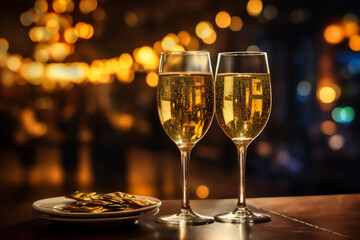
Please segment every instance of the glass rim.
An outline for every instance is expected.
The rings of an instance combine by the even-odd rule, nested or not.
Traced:
[[[209,52],[207,51],[165,51],[167,52],[162,52],[161,55],[209,55]]]
[[[217,54],[220,56],[251,56],[254,55],[252,56],[260,55],[258,56],[263,55],[267,55],[267,52],[251,51],[233,51],[231,52],[221,52]]]

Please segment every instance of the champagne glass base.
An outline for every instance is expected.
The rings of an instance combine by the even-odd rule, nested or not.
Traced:
[[[229,223],[236,223],[234,224],[243,223],[255,223],[266,222],[271,220],[270,216],[265,214],[255,213],[250,210],[246,207],[242,208],[238,208],[236,209],[232,212],[219,214],[215,216],[215,220],[218,222]]]
[[[190,209],[191,210],[181,210],[181,212],[173,215],[168,215],[159,217],[157,220],[158,223],[161,223],[173,225],[200,225],[212,223],[214,222],[214,218],[213,217],[203,216],[198,214],[194,212]]]

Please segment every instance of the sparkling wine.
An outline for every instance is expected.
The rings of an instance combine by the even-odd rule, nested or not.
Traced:
[[[220,126],[229,138],[233,140],[235,144],[246,141],[251,141],[259,135],[267,123],[271,109],[271,93],[270,74],[249,74],[227,73],[226,74],[217,74],[215,83],[216,87],[216,116]]]
[[[212,120],[214,111],[214,87],[213,78],[210,73],[191,73],[187,74],[181,73],[169,73],[165,74],[159,74],[158,90],[157,95],[157,103],[158,111],[161,123],[166,133],[177,145],[193,143],[194,145],[205,134]]]

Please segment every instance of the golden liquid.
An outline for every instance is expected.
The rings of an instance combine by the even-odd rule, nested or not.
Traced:
[[[267,123],[271,109],[271,91],[270,74],[232,74],[218,74],[216,77],[215,87],[216,95],[216,109],[215,111],[218,122],[223,130],[229,138],[233,140],[235,144],[243,142],[250,142],[259,135]]]
[[[158,111],[161,123],[167,134],[177,145],[195,144],[206,132],[209,127],[213,117],[214,111],[214,87],[213,78],[211,74],[202,73],[198,74],[184,74],[177,73],[173,74],[160,74],[159,78],[157,96],[157,103]]]

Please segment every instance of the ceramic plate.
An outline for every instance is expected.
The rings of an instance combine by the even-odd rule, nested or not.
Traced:
[[[63,197],[58,197],[50,198],[39,200],[33,203],[32,206],[35,212],[40,213],[51,216],[63,217],[72,218],[100,218],[115,217],[135,215],[151,211],[158,208],[161,204],[160,200],[152,197],[142,196],[136,195],[136,197],[140,199],[149,200],[155,202],[155,204],[150,206],[146,206],[138,209],[119,211],[115,211],[98,213],[73,212],[65,212],[59,209],[64,206],[72,202],[77,201]]]
[[[128,216],[107,217],[95,218],[86,218],[60,217],[52,216],[34,211],[34,215],[39,218],[47,220],[52,222],[59,223],[71,226],[108,226],[133,223],[134,222],[140,218],[154,215],[158,213],[159,209],[160,208],[157,208],[150,211],[149,211]]]

